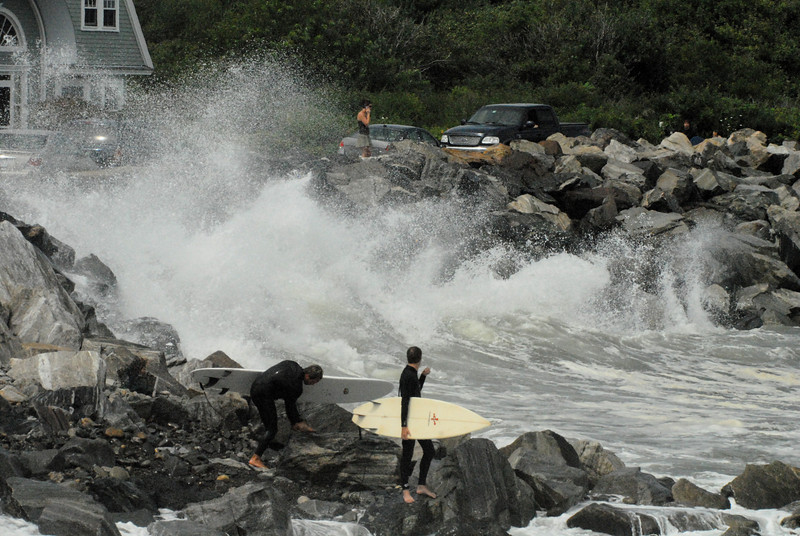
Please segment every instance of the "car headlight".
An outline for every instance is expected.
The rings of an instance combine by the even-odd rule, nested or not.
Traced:
[[[484,145],[490,145],[499,144],[500,142],[499,137],[495,136],[487,136],[485,137],[484,137],[481,143]]]
[[[441,137],[440,142],[444,144],[448,144],[449,142],[449,136],[445,134],[444,133]]]

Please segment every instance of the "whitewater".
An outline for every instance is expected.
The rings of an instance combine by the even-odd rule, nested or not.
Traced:
[[[684,477],[714,492],[743,471],[744,465],[779,461],[800,467],[797,401],[800,328],[781,328],[735,331],[718,326],[703,308],[704,273],[710,261],[705,251],[727,231],[704,225],[657,252],[612,234],[581,253],[556,252],[534,258],[499,244],[476,248],[476,235],[482,232],[480,209],[451,200],[432,200],[401,208],[380,208],[357,216],[332,210],[310,194],[308,174],[251,166],[237,134],[252,128],[280,129],[283,109],[326,117],[326,97],[277,64],[221,72],[215,92],[187,88],[167,96],[143,97],[139,107],[160,119],[163,154],[146,165],[102,178],[28,177],[0,186],[0,209],[28,223],[42,224],[51,235],[75,248],[78,257],[95,254],[115,272],[120,296],[98,305],[98,316],[113,329],[129,319],[150,315],[176,327],[185,357],[201,359],[220,349],[247,368],[265,368],[288,356],[302,363],[319,362],[329,374],[398,379],[408,345],[419,345],[431,372],[423,394],[466,406],[491,420],[492,426],[476,434],[503,446],[527,431],[552,430],[568,438],[597,440],[629,465],[658,476]],[[589,531],[565,528],[572,511],[555,518],[538,517],[526,528],[511,529],[514,536],[591,535]],[[787,512],[741,510],[734,511],[760,521],[763,536],[793,534],[777,524]],[[297,534],[369,534],[358,526],[297,522]],[[34,526],[2,516],[0,522],[14,536],[38,535]],[[145,536],[146,529],[120,523],[122,534]],[[656,285],[643,285],[639,274],[656,273]],[[695,534],[719,536],[723,530]]]

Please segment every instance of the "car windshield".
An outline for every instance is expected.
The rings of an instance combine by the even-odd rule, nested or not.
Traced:
[[[29,151],[39,151],[47,144],[47,134],[31,134],[9,133],[4,133],[0,132],[0,149],[8,150]]]
[[[64,132],[77,143],[88,146],[109,145],[116,145],[117,141],[119,128],[117,123],[113,121],[72,121],[65,127]]]
[[[406,139],[408,131],[405,129],[400,129],[389,127],[385,125],[372,125],[370,128],[370,138],[376,140],[391,142],[394,142]]]
[[[496,107],[488,106],[480,109],[469,119],[468,123],[489,124],[496,124],[508,126],[516,126],[522,124],[524,116],[524,111],[519,109],[503,107]]]

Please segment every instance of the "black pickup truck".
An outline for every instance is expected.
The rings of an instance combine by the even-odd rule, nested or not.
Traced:
[[[542,104],[521,104],[494,104],[483,106],[461,125],[449,129],[442,134],[441,142],[443,147],[469,151],[483,151],[496,144],[507,144],[516,139],[522,139],[532,141],[541,141],[555,133],[561,133],[568,137],[587,136],[591,134],[586,123],[560,123],[556,114],[551,106]]]

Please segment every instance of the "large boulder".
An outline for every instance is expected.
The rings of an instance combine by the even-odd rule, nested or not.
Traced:
[[[398,447],[394,442],[371,434],[361,438],[356,434],[322,433],[308,434],[292,433],[285,448],[281,450],[279,464],[279,473],[295,480],[359,487],[369,489],[382,488],[396,484],[399,464]]]
[[[713,509],[730,509],[730,504],[727,497],[719,493],[712,493],[694,484],[686,479],[679,479],[672,487],[672,494],[675,502],[682,505],[695,507],[695,506]]]
[[[89,496],[65,486],[49,482],[43,482],[22,478],[14,477],[6,480],[3,496],[3,510],[14,517],[21,517],[36,524],[42,533],[57,536],[119,536],[120,534],[105,508]]]
[[[534,516],[536,507],[531,489],[516,476],[512,467],[491,441],[484,439],[471,439],[456,447],[431,474],[429,485],[437,493],[442,504],[444,522],[457,518],[464,524],[492,522],[506,530],[512,526],[526,527]]]
[[[43,254],[24,238],[17,228],[6,220],[0,223],[0,249],[3,253],[0,257],[0,309],[4,308],[8,313],[8,326],[12,334],[24,342],[52,344],[76,350],[80,348],[84,321],[81,311],[63,288],[50,263]]]
[[[584,440],[574,440],[570,442],[577,454],[582,468],[588,473],[592,487],[600,477],[625,468],[625,464],[612,452],[605,449],[598,441]]]
[[[108,365],[108,375],[110,379],[119,381],[121,386],[144,394],[152,395],[157,392],[166,392],[178,396],[185,396],[189,391],[177,380],[173,377],[168,368],[166,358],[163,352],[135,343],[117,339],[95,338],[85,338],[82,349],[98,352]]]
[[[292,531],[288,505],[283,494],[269,484],[253,482],[231,490],[221,497],[204,502],[191,504],[179,513],[179,516],[213,529],[229,534],[257,534],[261,536],[292,536]]]
[[[28,359],[12,359],[9,375],[18,382],[33,382],[37,383],[47,390],[68,389],[78,387],[94,387],[100,390],[105,389],[106,375],[106,363],[97,352],[89,351],[58,351],[39,354]]]
[[[567,527],[572,528],[578,528],[590,531],[617,536],[632,536],[661,534],[657,520],[651,516],[621,509],[607,504],[590,504],[579,511],[567,520]]]
[[[650,474],[644,473],[638,468],[625,468],[600,477],[592,491],[592,496],[600,498],[611,496],[622,496],[626,502],[633,504],[662,506],[673,501],[671,489]]]
[[[790,466],[779,461],[766,465],[760,465],[748,464],[745,468],[744,472],[724,487],[723,492],[733,496],[737,504],[750,509],[759,509],[780,508],[800,500],[800,469]]]

